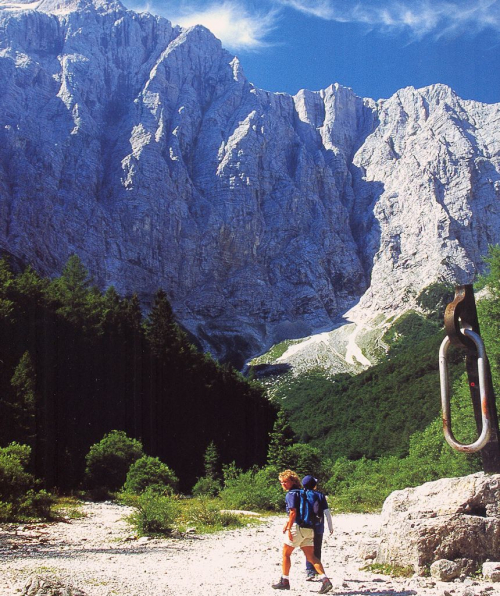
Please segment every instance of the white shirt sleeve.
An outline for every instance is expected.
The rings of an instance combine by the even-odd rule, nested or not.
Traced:
[[[324,515],[327,522],[330,533],[330,534],[333,533],[333,526],[332,517],[329,509],[325,509],[327,510],[324,510]]]

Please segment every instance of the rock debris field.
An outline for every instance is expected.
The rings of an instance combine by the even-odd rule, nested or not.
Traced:
[[[186,538],[153,539],[135,537],[125,518],[131,510],[127,507],[108,502],[84,504],[84,518],[48,524],[0,527],[0,596],[80,595],[93,596],[174,596],[186,594],[209,596],[226,596],[230,594],[259,596],[277,594],[270,586],[280,578],[281,541],[284,516],[267,517],[261,525],[206,536],[193,534]],[[377,533],[381,516],[374,514],[347,514],[334,516],[335,534],[324,538],[323,561],[334,587],[330,594],[343,596],[500,596],[500,584],[493,584],[471,578],[447,584],[425,577],[395,578],[361,570],[365,563],[358,555],[360,541]],[[293,554],[290,595],[305,596],[319,591],[320,583],[305,581],[303,553],[297,551]],[[33,587],[37,577],[65,587],[61,590],[49,592]]]

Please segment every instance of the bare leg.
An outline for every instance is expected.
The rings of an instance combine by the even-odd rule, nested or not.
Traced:
[[[303,546],[302,549],[305,555],[307,560],[313,565],[317,573],[321,575],[325,575],[325,572],[321,562],[314,554],[314,546]]]
[[[295,548],[284,543],[283,547],[282,558],[282,576],[289,576],[291,565],[291,555],[294,549]]]

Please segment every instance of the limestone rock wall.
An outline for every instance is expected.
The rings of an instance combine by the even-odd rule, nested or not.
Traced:
[[[77,252],[100,286],[115,285],[120,294],[138,293],[145,305],[159,286],[167,291],[179,320],[219,357],[233,351],[249,356],[278,341],[332,327],[342,314],[358,302],[367,316],[401,307],[436,278],[462,282],[471,280],[489,243],[500,242],[498,133],[499,107],[461,100],[449,88],[438,85],[419,90],[406,88],[387,100],[364,99],[336,84],[322,91],[300,91],[295,97],[256,89],[245,77],[238,59],[223,49],[219,41],[203,26],[182,30],[162,18],[126,10],[118,0],[42,0],[37,10],[0,0],[0,248],[29,263],[44,274],[58,274],[69,255]]]

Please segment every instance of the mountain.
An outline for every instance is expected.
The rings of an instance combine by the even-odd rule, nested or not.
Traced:
[[[146,306],[158,286],[167,292],[179,321],[209,350],[220,358],[250,357],[279,341],[337,327],[345,317],[362,324],[405,308],[421,290],[436,280],[470,283],[489,244],[500,242],[499,106],[463,100],[445,85],[403,89],[387,100],[366,99],[337,84],[320,91],[300,91],[296,96],[259,90],[246,79],[238,59],[227,52],[208,30],[200,26],[182,30],[163,18],[128,10],[117,0],[43,0],[33,3],[0,1],[0,249],[50,275],[59,273],[69,256],[76,252],[101,288],[113,284],[122,295],[136,292]]]

